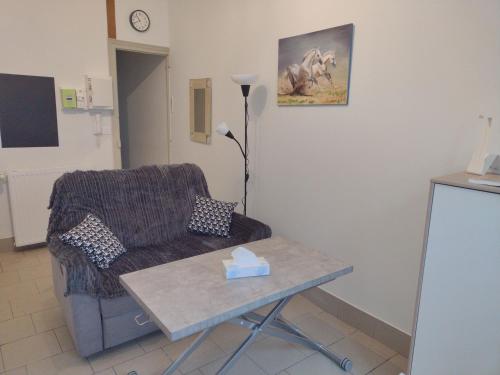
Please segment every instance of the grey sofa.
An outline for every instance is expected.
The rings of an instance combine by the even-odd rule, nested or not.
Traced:
[[[62,305],[69,330],[80,355],[87,356],[159,329],[152,323],[139,326],[133,319],[143,311],[120,285],[118,279],[119,275],[164,263],[271,236],[271,229],[256,220],[234,213],[230,239],[193,234],[186,230],[196,194],[210,196],[206,181],[201,169],[191,164],[165,166],[150,166],[132,170],[98,171],[79,171],[63,175],[54,185],[50,203],[51,212],[47,237],[48,246],[51,253],[55,294]],[[101,270],[88,260],[80,250],[61,242],[58,236],[76,225],[89,213],[99,216],[127,248],[127,253],[118,258],[109,269]]]

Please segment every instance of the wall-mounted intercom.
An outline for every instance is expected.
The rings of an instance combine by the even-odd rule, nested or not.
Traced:
[[[99,136],[105,134],[111,134],[111,126],[103,127],[101,120],[101,114],[113,109],[113,89],[111,77],[100,77],[89,75],[84,75],[84,88],[61,88],[60,91],[62,105],[63,109],[70,109],[89,110],[91,116],[94,120],[94,135]]]
[[[113,96],[112,77],[100,77],[88,75],[84,75],[84,87],[76,88],[68,88],[64,87],[60,89],[61,100],[63,109],[102,110],[113,110]]]
[[[111,77],[101,77],[89,76],[85,76],[85,81],[87,97],[87,104],[89,109],[113,109],[113,92],[112,81]]]

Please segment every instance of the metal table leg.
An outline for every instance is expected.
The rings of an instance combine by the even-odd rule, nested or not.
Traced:
[[[224,375],[234,364],[238,360],[241,355],[255,340],[258,334],[272,322],[279,314],[289,301],[291,297],[283,298],[262,321],[260,324],[256,324],[251,330],[251,333],[224,364],[217,373],[217,375]]]
[[[254,342],[260,333],[264,333],[293,343],[297,343],[319,352],[334,362],[345,371],[350,371],[352,368],[352,361],[347,357],[336,354],[317,341],[307,336],[296,326],[282,318],[280,314],[284,307],[286,306],[293,296],[289,296],[279,301],[269,314],[265,316],[252,312],[245,314],[239,318],[232,319],[228,322],[230,323],[244,327],[251,331],[247,338],[245,339],[218,371],[216,375],[225,375],[234,365],[240,357],[243,352]],[[202,332],[195,340],[165,371],[162,375],[172,375],[180,365],[184,361],[195,351],[213,330],[214,326]]]
[[[163,372],[163,375],[170,375],[174,373],[177,369],[192,353],[195,350],[200,346],[214,329],[216,327],[212,327],[203,331],[193,342],[167,369]]]

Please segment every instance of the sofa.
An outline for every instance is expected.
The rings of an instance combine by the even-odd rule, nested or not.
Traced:
[[[192,164],[180,164],[164,166],[147,166],[132,170],[80,171],[65,174],[55,182],[50,201],[50,214],[47,237],[48,248],[51,254],[54,286],[55,293],[62,306],[69,331],[79,354],[85,357],[152,332],[158,329],[153,322],[142,325],[137,324],[135,319],[143,313],[140,307],[127,293],[119,283],[119,275],[173,261],[248,242],[270,237],[272,232],[268,225],[234,212],[230,238],[225,238],[189,233],[186,228],[192,213],[195,195],[210,196],[204,175],[200,168]],[[127,252],[114,261],[108,269],[98,269],[78,248],[65,244],[58,236],[79,224],[90,213],[98,216],[123,244]]]

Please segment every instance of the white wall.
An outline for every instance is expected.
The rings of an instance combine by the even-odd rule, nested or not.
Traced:
[[[166,57],[161,56],[119,51],[117,55],[117,64],[120,117],[120,128],[122,159],[123,168],[136,168],[144,165],[163,164],[168,164],[168,149],[169,145],[167,121],[167,87],[166,83],[167,77]]]
[[[249,104],[253,110],[251,166],[250,214],[271,225],[275,233],[294,238],[353,264],[355,273],[325,287],[328,291],[402,330],[410,332],[415,298],[430,177],[465,169],[477,139],[477,117],[480,111],[500,112],[500,50],[499,35],[500,3],[495,0],[414,1],[322,0],[311,2],[295,0],[256,1],[232,0],[173,0],[169,3],[174,107],[172,162],[194,161],[204,169],[212,194],[218,199],[237,200],[242,196],[241,163],[236,145],[229,140],[215,135],[211,146],[190,142],[188,126],[188,82],[190,78],[209,77],[213,78],[213,122],[226,121],[237,137],[242,138],[243,106],[239,88],[230,81],[230,73],[255,72],[260,74],[259,86],[253,89]],[[276,95],[278,39],[351,22],[355,23],[350,105],[300,108],[276,107]]]
[[[4,52],[0,61],[0,72],[5,73],[50,76],[55,77],[55,86],[82,87],[84,74],[108,75],[107,29],[106,4],[105,0],[93,0],[77,2],[70,2],[61,0],[39,1],[31,0],[27,6],[26,2],[10,0],[2,0],[2,12],[6,14],[15,14],[15,17],[7,17],[0,25],[0,44]],[[103,136],[98,139],[93,135],[94,127],[93,119],[85,112],[77,113],[73,112],[63,113],[60,107],[60,99],[58,91],[56,99],[60,148],[0,149],[0,172],[12,169],[31,169],[64,166],[76,166],[99,169],[113,167],[112,140],[110,135]],[[139,7],[149,13],[152,24],[147,33],[138,33],[130,27],[128,19],[130,12],[138,7],[138,2],[131,0],[116,0],[117,39],[154,45],[169,46],[169,37],[167,11],[167,0],[141,0]],[[7,190],[7,186],[0,182],[0,238],[12,237]],[[111,126],[110,116],[103,116],[103,126]]]
[[[60,105],[59,86],[82,87],[84,74],[108,75],[107,33],[105,1],[70,2],[61,0],[51,0],[50,5],[42,1],[30,1],[28,6],[24,1],[4,0],[2,4],[2,13],[16,15],[15,17],[6,17],[0,24],[0,43],[3,52],[0,61],[0,73],[50,76],[55,78],[59,142],[60,146],[55,148],[32,148],[0,149],[0,171],[15,169],[31,169],[70,166],[101,168],[112,167],[111,136],[103,136],[98,139],[93,135],[94,128],[93,121],[87,112],[63,112]],[[6,185],[0,185],[0,239],[12,236]],[[104,126],[110,126],[110,116],[103,116]]]
[[[116,30],[118,40],[124,40],[161,46],[169,46],[168,0],[115,0]],[[136,9],[140,9],[146,12],[149,16],[151,23],[149,30],[143,33],[135,31],[130,25],[129,18],[131,12]]]

